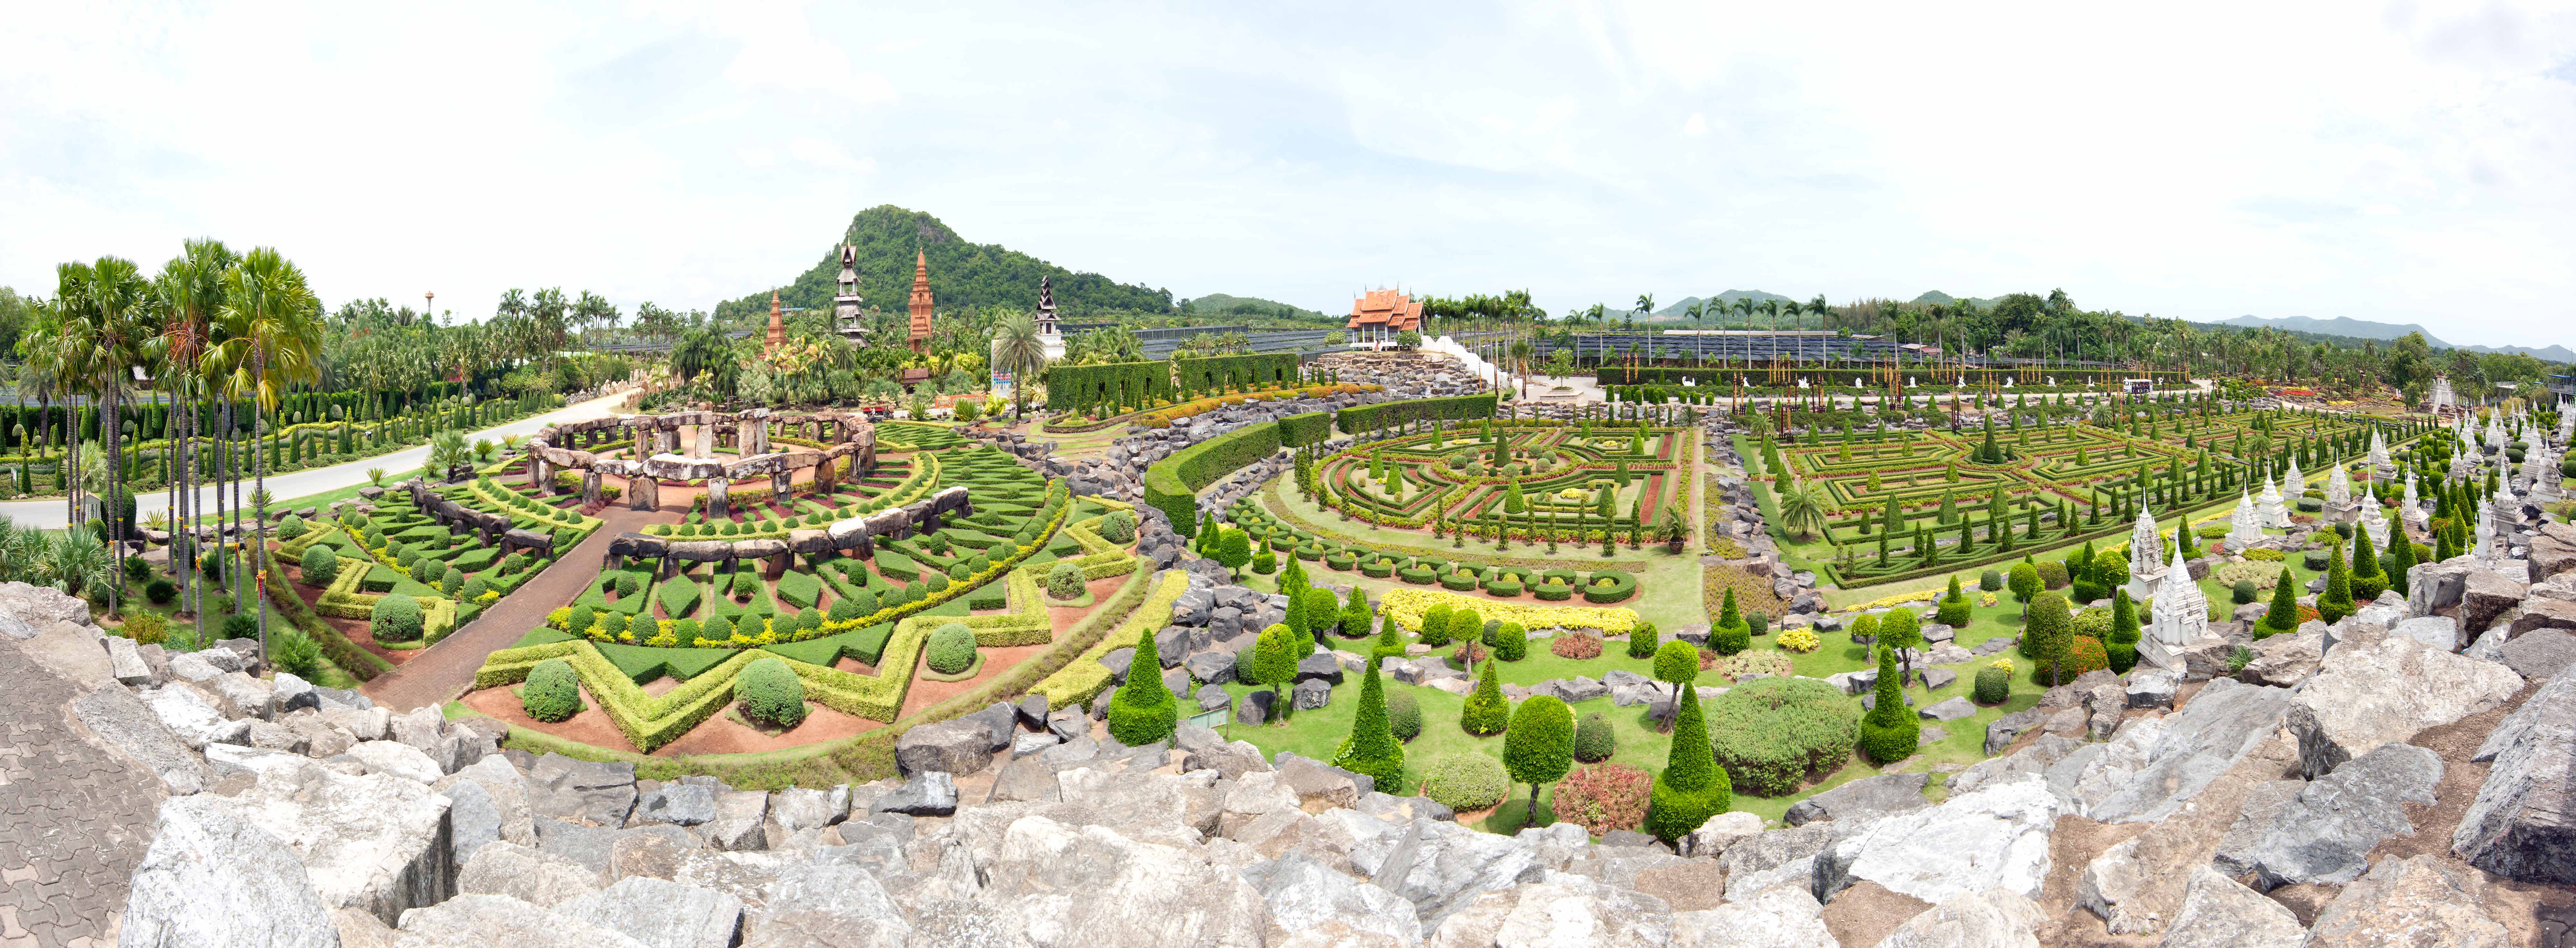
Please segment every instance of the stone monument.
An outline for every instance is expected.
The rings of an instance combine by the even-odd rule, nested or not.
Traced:
[[[2240,503],[2231,516],[2231,527],[2228,539],[2231,546],[2241,550],[2253,546],[2264,538],[2261,514],[2252,498],[2240,488]]]
[[[2193,580],[2177,542],[2170,563],[2150,605],[2150,622],[2139,644],[2139,659],[2160,669],[2179,671],[2184,666],[2183,651],[2209,634],[2207,614],[2209,605],[2206,597]]]
[[[2133,528],[2129,550],[2132,596],[2142,598],[2153,582],[2164,574],[2162,566],[2156,557],[2145,551],[2160,551],[2162,546],[2158,536],[2157,523],[2147,506],[2141,502],[2138,520]]]
[[[2279,482],[2265,480],[2265,488],[2260,498],[2261,526],[2268,529],[2288,529],[2291,525],[2287,505]]]

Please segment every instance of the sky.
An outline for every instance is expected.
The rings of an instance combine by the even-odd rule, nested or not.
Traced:
[[[155,269],[192,236],[278,247],[302,265],[327,303],[378,296],[482,319],[505,289],[556,286],[689,310],[784,282],[822,258],[854,212],[883,203],[933,213],[964,237],[1188,297],[1229,292],[1338,313],[1370,286],[1448,295],[1526,288],[1550,312],[1747,289],[1834,300],[2066,290],[2082,307],[2210,321],[2248,314],[2422,323],[2453,343],[2576,343],[2576,6],[2520,3],[1698,4],[361,4],[19,5],[0,62],[0,285],[50,296],[57,262],[119,254]]]

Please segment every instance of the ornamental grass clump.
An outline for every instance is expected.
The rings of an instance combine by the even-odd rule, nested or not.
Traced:
[[[1819,680],[1777,677],[1740,682],[1716,700],[1709,715],[1714,761],[1730,775],[1735,790],[1759,796],[1782,796],[1794,791],[1809,774],[1841,765],[1849,759],[1858,738],[1858,720],[1845,693]],[[1696,688],[1684,691],[1684,704],[1696,704]]]
[[[1642,829],[1669,844],[1696,830],[1710,818],[1731,808],[1732,784],[1745,778],[1731,767],[1723,768],[1710,740],[1702,737],[1710,734],[1695,689],[1686,689],[1676,712],[1671,743],[1665,770],[1652,781],[1648,811]],[[1740,687],[1730,690],[1726,698],[1746,690]],[[1842,758],[1849,755],[1849,743],[1843,744]]]
[[[971,666],[977,654],[975,642],[971,629],[960,623],[950,622],[937,627],[929,636],[926,648],[926,661],[931,669],[941,674],[952,675],[961,673]]]
[[[798,726],[806,717],[803,681],[778,658],[761,658],[742,667],[735,682],[735,694],[745,715],[751,718],[790,728]]]
[[[541,661],[531,669],[521,689],[522,709],[530,717],[536,720],[551,723],[563,722],[583,710],[576,671],[565,660],[557,658]]]

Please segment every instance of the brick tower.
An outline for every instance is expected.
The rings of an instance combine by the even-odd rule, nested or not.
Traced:
[[[927,278],[926,254],[917,251],[916,271],[909,297],[910,322],[909,339],[911,350],[918,354],[926,354],[933,331],[933,298]]]

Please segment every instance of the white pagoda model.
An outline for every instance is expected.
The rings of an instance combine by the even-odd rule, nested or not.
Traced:
[[[2356,505],[2352,492],[2351,483],[2339,458],[2330,468],[2325,491],[2324,507],[2329,522],[2347,522],[2357,514]]]
[[[2374,428],[2368,450],[2367,458],[2374,480],[2384,480],[2394,475],[2394,465],[2378,430]]]
[[[2378,503],[2365,499],[2361,505],[2358,520],[2360,527],[2371,539],[2375,549],[2386,549],[2390,528],[2389,523],[2380,512]]]
[[[2153,582],[2163,575],[2163,570],[2155,555],[2161,548],[2156,521],[2145,504],[2141,503],[2138,520],[2133,528],[2129,550],[2132,581],[2132,595],[2142,597]]]
[[[2253,546],[2264,538],[2261,514],[2252,498],[2240,488],[2240,503],[2231,516],[2231,527],[2228,539],[2231,546],[2239,550]],[[2267,494],[2271,491],[2267,483]]]
[[[2437,376],[2432,385],[2427,401],[2427,412],[2438,414],[2457,405],[2457,398],[2447,376]]]
[[[2265,488],[2260,497],[2261,526],[2268,529],[2288,529],[2291,523],[2280,483],[2266,479]]]
[[[837,276],[833,310],[835,331],[855,343],[863,342],[867,332],[866,319],[862,310],[863,299],[859,290],[859,277],[856,271],[857,247],[846,244],[839,248],[841,267]]]
[[[2293,502],[2302,497],[2307,489],[2306,475],[2302,472],[2295,457],[2289,460],[2286,473],[2283,480],[2282,488],[2285,498]]]
[[[2416,487],[2416,475],[2410,470],[2406,477],[2403,496],[2400,508],[2402,521],[2410,527],[2422,529],[2429,525],[2430,513],[2422,507]]]
[[[2170,564],[2155,592],[2150,608],[2150,622],[2139,644],[2139,656],[2142,661],[2161,669],[2180,671],[2184,667],[2183,650],[2208,635],[2208,600],[2191,576],[2177,540]]]

